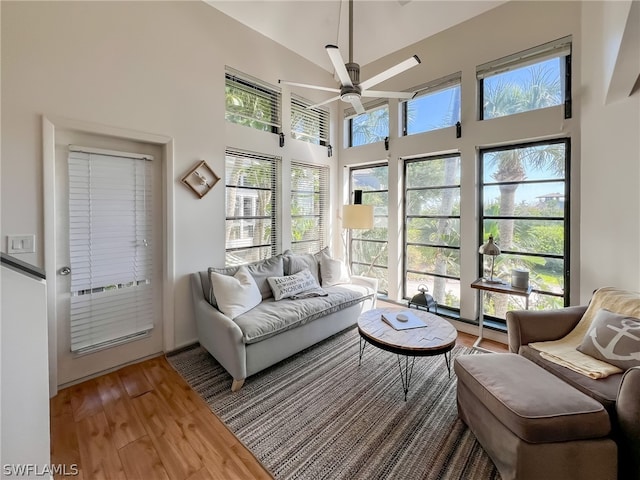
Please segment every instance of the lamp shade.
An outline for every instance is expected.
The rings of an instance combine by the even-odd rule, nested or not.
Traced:
[[[485,255],[489,255],[496,256],[502,254],[499,248],[494,242],[493,236],[490,235],[486,243],[485,243],[479,247],[479,253]]]
[[[343,206],[342,227],[346,229],[369,229],[373,227],[374,222],[373,205],[364,205],[360,204],[356,205],[350,204]]]

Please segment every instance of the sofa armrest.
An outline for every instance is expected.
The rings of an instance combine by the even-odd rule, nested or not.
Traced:
[[[199,274],[191,274],[193,303],[199,342],[232,376],[236,381],[246,378],[246,357],[242,331],[236,323],[206,301],[203,295],[201,280]]]
[[[351,275],[351,283],[355,285],[361,285],[370,288],[375,292],[377,292],[378,286],[378,279],[374,278],[356,275]]]
[[[640,478],[640,367],[635,367],[626,371],[622,378],[619,389],[616,404],[616,411],[622,439],[619,445],[622,450],[619,458],[624,459],[627,464],[621,466],[624,470],[625,474],[624,478]]]
[[[558,309],[544,310],[516,310],[507,312],[506,316],[509,348],[512,353],[518,353],[521,346],[540,341],[550,341],[560,339],[570,332],[578,323],[586,311],[587,306],[576,306]]]

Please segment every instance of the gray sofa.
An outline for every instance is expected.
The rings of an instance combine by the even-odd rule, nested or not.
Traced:
[[[352,275],[350,283],[322,287],[329,295],[295,300],[287,299],[275,301],[268,286],[267,277],[293,274],[305,263],[310,264],[315,260],[316,276],[321,280],[317,256],[286,253],[248,266],[261,291],[263,299],[259,305],[232,320],[216,308],[215,294],[212,290],[208,272],[212,271],[233,276],[239,267],[234,267],[197,272],[191,275],[192,293],[199,342],[227,371],[233,379],[231,390],[236,391],[242,387],[246,378],[357,323],[358,316],[364,311],[375,308],[377,285],[377,279]]]

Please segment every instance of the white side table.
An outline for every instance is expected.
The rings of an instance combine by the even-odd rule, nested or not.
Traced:
[[[532,290],[531,286],[525,289],[513,287],[509,284],[494,283],[486,282],[481,278],[476,280],[471,284],[471,288],[479,290],[479,333],[478,338],[471,347],[483,351],[490,351],[479,346],[483,339],[484,306],[484,292],[486,291],[511,295],[521,296],[525,298],[525,309],[529,309],[529,297]]]

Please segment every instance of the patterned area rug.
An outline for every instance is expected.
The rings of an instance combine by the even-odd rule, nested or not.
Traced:
[[[448,377],[444,356],[416,358],[408,399],[405,403],[396,356],[368,345],[364,353],[362,365],[358,367],[359,337],[355,327],[338,334],[323,342],[248,379],[237,394],[230,391],[231,379],[224,369],[200,346],[169,356],[168,361],[207,402],[211,408],[277,479],[426,479],[479,480],[500,478],[492,462],[463,423],[457,418],[455,373]],[[469,353],[469,349],[457,345],[452,352],[452,358]]]

